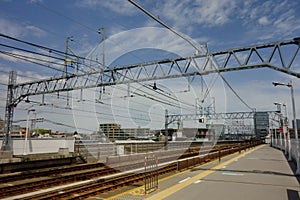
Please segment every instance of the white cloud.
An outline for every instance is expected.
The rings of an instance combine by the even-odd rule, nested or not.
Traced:
[[[76,6],[80,7],[84,7],[89,8],[96,9],[100,7],[103,7],[112,11],[119,14],[124,15],[132,15],[136,14],[137,10],[134,6],[127,1],[125,0],[116,0],[108,1],[90,0],[87,0],[83,1],[78,1],[76,4]]]
[[[44,1],[42,0],[30,0],[30,3],[34,4],[35,3],[42,3]]]
[[[177,0],[175,1],[164,1],[157,3],[156,10],[154,11],[156,15],[159,15],[162,19],[171,20],[177,27],[182,28],[197,24],[199,24],[203,26],[212,27],[225,24],[229,22],[235,8],[237,4],[233,1],[227,0],[220,1],[216,0],[207,1],[203,0],[191,1],[192,0],[187,1],[183,1]]]
[[[36,37],[41,37],[46,36],[46,32],[40,28],[32,25],[27,25],[26,27],[25,25],[26,34],[31,35],[38,36]]]
[[[25,24],[19,24],[12,21],[4,18],[0,18],[0,29],[2,34],[8,35],[10,36],[19,38],[30,35],[33,36],[38,37],[42,37],[46,36],[46,32],[40,28],[33,25],[27,25],[29,24],[23,25]]]
[[[258,23],[262,25],[268,25],[270,23],[268,18],[265,16],[262,17],[258,19]]]
[[[2,33],[8,35],[16,37],[20,36],[24,32],[23,27],[22,27],[7,20],[2,18],[0,18],[0,28]]]
[[[265,40],[273,38],[283,38],[296,34],[300,29],[300,19],[298,16],[298,12],[296,9],[297,4],[296,1],[289,0],[281,1],[269,1],[271,0],[261,3],[254,1],[244,1],[242,7],[237,14],[242,21],[242,23],[248,30],[249,35],[256,36],[261,40]]]

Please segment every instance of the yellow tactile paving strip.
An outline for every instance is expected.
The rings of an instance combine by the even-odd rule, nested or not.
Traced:
[[[129,200],[127,199],[134,200],[145,200],[143,199],[152,200],[163,199],[191,184],[196,181],[200,179],[202,179],[212,173],[216,170],[220,169],[225,166],[248,154],[262,147],[264,145],[257,147],[246,152],[238,155],[211,168],[212,170],[207,170],[191,178],[183,183],[179,185],[178,184],[168,188],[168,189],[163,190],[159,191],[152,195],[151,194],[147,195],[145,195],[144,188],[144,186],[136,188],[133,189],[117,195],[106,199],[109,200]],[[166,180],[184,173],[186,173],[186,171],[182,171],[184,172],[177,173],[174,175],[166,177],[158,181],[160,182]],[[212,162],[206,163],[202,166],[210,164],[213,162],[217,162],[218,161],[212,161]],[[229,155],[225,157],[232,156],[233,155]]]

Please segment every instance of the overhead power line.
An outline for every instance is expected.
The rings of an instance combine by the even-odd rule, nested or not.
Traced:
[[[43,57],[47,57],[49,58],[58,60],[62,61],[65,59],[62,57],[57,57],[48,55],[41,53],[39,53],[25,49],[17,47],[12,46],[10,45],[0,44],[2,46],[13,49],[26,52],[27,53],[29,53],[29,55],[23,55],[21,54],[8,52],[6,51],[0,51],[0,53],[4,54],[11,57],[25,61],[31,63],[39,65],[43,67],[49,68],[57,71],[64,72],[64,70],[59,68],[56,68],[49,65],[51,64],[57,65],[63,67],[64,65],[63,63],[55,62],[42,59],[40,59]],[[156,96],[156,98],[150,97],[152,96],[146,95],[136,94],[136,95],[156,101],[168,105],[175,107],[179,107],[178,106],[171,102],[165,100]],[[181,103],[186,106],[195,107],[195,106],[188,103],[165,94],[161,92],[159,92],[148,87],[144,84],[138,83],[141,85],[156,92],[158,94],[166,97],[169,99],[174,100]],[[30,54],[35,54],[41,57],[41,58],[38,57],[30,56]],[[136,88],[138,90],[146,94],[148,94],[144,91]],[[85,72],[81,69],[78,69],[78,71]],[[73,73],[67,72],[69,75]],[[28,43],[30,42],[23,41],[23,42]],[[74,68],[76,67],[72,66],[70,67]],[[61,52],[57,50],[56,50],[54,51]],[[82,64],[84,63],[79,63]]]
[[[187,38],[182,35],[162,21],[158,18],[156,17],[133,0],[127,0],[131,3],[147,15],[166,28],[184,40],[189,43],[192,47],[196,49],[197,53],[201,52],[200,51],[200,49],[196,46]],[[215,66],[213,64],[213,66],[217,71],[220,76],[225,83],[232,91],[245,106],[251,110],[255,110],[249,106],[237,93],[229,83],[221,74]],[[207,90],[209,89],[208,87]]]
[[[131,3],[138,8],[143,12],[160,24],[178,36],[187,42],[194,48],[196,49],[197,53],[199,53],[200,49],[188,39],[184,36],[169,26],[158,18],[156,17],[133,0],[127,0]]]
[[[89,59],[84,57],[72,54],[71,54],[58,50],[44,46],[40,45],[30,42],[29,42],[19,39],[13,37],[0,33],[0,37],[2,37],[18,42],[32,46],[38,48],[45,50],[51,53],[57,53],[59,55],[63,56],[68,55],[66,56],[72,57],[76,59],[80,59],[88,61],[97,63],[98,64],[103,64],[101,63],[100,63],[96,60]],[[39,53],[34,52],[37,54]],[[49,54],[48,57],[50,57]]]

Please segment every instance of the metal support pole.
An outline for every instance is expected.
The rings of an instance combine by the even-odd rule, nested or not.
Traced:
[[[273,130],[272,132],[273,126],[273,121],[271,121],[271,129],[269,126],[270,136],[270,145],[272,148],[273,142],[273,137],[272,139],[273,135]]]
[[[288,149],[288,131],[287,120],[288,122],[287,117],[287,109],[286,104],[283,104],[284,110],[284,115],[283,124],[284,130],[283,128],[284,132],[284,136],[285,150],[285,155],[288,155],[289,154]]]
[[[3,141],[3,143],[1,149],[3,151],[11,151],[13,150],[11,138],[11,133],[13,117],[14,109],[15,106],[13,102],[14,98],[13,100],[14,93],[13,95],[14,90],[13,89],[16,82],[17,73],[15,71],[11,71],[9,74],[9,79],[8,83],[7,96],[6,104],[5,117],[5,127],[4,132],[5,130],[5,135]]]
[[[25,135],[24,144],[23,151],[23,155],[26,155],[27,153],[27,149],[26,151],[27,145],[27,141],[29,129],[29,109],[27,112],[26,128]]]
[[[300,161],[299,146],[299,142],[297,126],[296,118],[296,114],[295,103],[293,87],[292,82],[291,80],[290,83],[288,85],[291,89],[292,108],[293,112],[294,128],[296,144],[296,157],[297,167],[296,174],[299,175],[300,173]]]
[[[165,113],[165,132],[166,138],[164,142],[165,144],[165,150],[168,150],[168,123],[169,125],[168,119],[169,115],[168,117],[168,111],[166,108]]]
[[[27,145],[28,135],[30,134],[29,129],[29,114],[32,110],[33,113],[35,110],[36,109],[28,109],[27,112],[27,120],[26,127],[25,138],[24,142],[23,155],[27,155]]]
[[[287,149],[288,156],[288,161],[292,161],[292,157],[291,142],[289,128],[288,126],[289,122],[288,117],[287,106],[288,105],[284,104],[285,110],[285,117],[286,115],[285,122],[286,129],[287,133],[286,131],[287,137],[286,135],[288,150]]]

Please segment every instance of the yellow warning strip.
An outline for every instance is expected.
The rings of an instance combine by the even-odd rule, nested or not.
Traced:
[[[225,166],[246,155],[258,149],[263,147],[264,145],[257,147],[249,151],[239,155],[214,167],[209,170],[207,170],[191,178],[186,181],[168,188],[169,189],[163,190],[153,195],[148,198],[145,199],[149,200],[152,200],[163,199],[184,188],[191,184],[200,179],[202,179],[212,173],[216,170],[220,169]]]
[[[127,194],[136,194],[140,193],[140,195],[144,195],[144,186],[140,186],[142,187],[135,188],[108,198],[105,199],[108,200],[112,200],[121,196],[123,196]],[[173,191],[173,187],[167,189],[155,194],[148,198],[146,199],[158,199],[165,198],[173,193],[177,192],[176,191],[176,190]],[[263,146],[258,146],[260,147],[255,147],[254,149],[250,150],[245,153],[241,154],[240,155],[229,160],[213,168],[210,169],[219,169],[226,165],[227,165],[232,162],[239,158],[244,156],[262,147]],[[170,176],[168,176],[162,179],[159,179],[158,183],[163,181],[174,177],[187,172],[186,170],[181,172],[180,172]],[[180,185],[184,184],[183,183],[190,182],[192,183],[200,179],[198,176],[208,171],[206,171],[202,173],[198,175],[197,174],[197,178],[195,178],[195,181],[190,181],[191,179],[187,180],[189,181],[184,182],[181,184]],[[214,163],[212,162],[216,162],[219,160],[213,160],[213,161],[203,164],[200,166],[204,166]],[[165,191],[172,191],[174,192],[168,192],[170,193],[166,196],[162,196]],[[204,176],[202,178],[214,172],[213,170],[208,170],[209,174],[207,174]],[[234,155],[232,154],[222,157],[222,159]],[[185,184],[185,186],[181,188],[178,188],[177,191],[187,186],[189,184]]]

